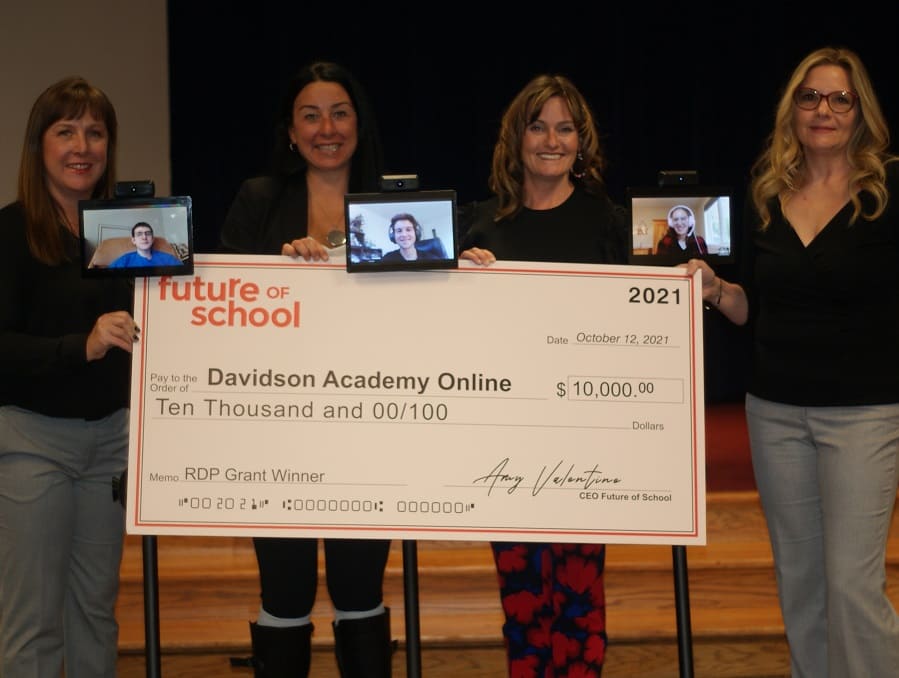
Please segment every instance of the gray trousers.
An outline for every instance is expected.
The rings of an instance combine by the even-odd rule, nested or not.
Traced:
[[[127,467],[129,410],[123,409],[98,422],[48,417],[14,407],[0,407],[0,676],[12,678],[59,678],[64,664],[66,678],[113,678],[116,674],[118,626],[114,615],[124,535],[124,511],[112,498],[111,481]]]
[[[899,404],[849,407],[801,407],[774,403],[747,395],[746,409],[754,472],[772,544],[779,597],[790,649],[792,678],[866,678],[899,676],[899,618],[886,592],[885,554],[889,528],[899,481]]]

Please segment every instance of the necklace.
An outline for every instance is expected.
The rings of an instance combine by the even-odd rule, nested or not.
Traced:
[[[336,225],[343,226],[344,218],[343,214],[336,216],[329,214],[323,205],[316,201],[310,201],[308,235],[331,247],[338,247],[346,243],[346,236],[345,229]]]
[[[346,235],[344,231],[336,229],[333,229],[328,232],[326,237],[327,243],[330,247],[335,248],[344,245],[346,242]]]

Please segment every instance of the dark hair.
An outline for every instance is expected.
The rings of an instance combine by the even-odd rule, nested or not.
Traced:
[[[64,220],[61,208],[52,197],[46,184],[43,154],[43,136],[49,127],[59,121],[79,118],[87,112],[105,124],[108,133],[106,169],[93,191],[92,198],[111,198],[115,180],[115,160],[117,144],[117,118],[114,108],[105,94],[81,77],[71,76],[58,81],[46,89],[33,104],[27,123],[18,176],[18,201],[22,204],[26,220],[26,236],[30,251],[37,260],[49,265],[56,265],[68,259],[62,237],[61,224]]]
[[[381,142],[372,108],[361,85],[348,70],[336,63],[323,61],[310,64],[301,69],[288,83],[279,109],[273,158],[275,174],[288,175],[306,171],[306,161],[300,154],[290,149],[291,142],[288,131],[293,122],[293,111],[296,98],[303,88],[313,82],[332,82],[341,85],[349,95],[358,120],[358,144],[351,161],[349,184],[349,192],[375,192],[379,190],[379,180],[382,173],[383,157]]]
[[[422,228],[420,224],[412,214],[406,213],[402,213],[392,216],[388,231],[388,236],[391,242],[396,243],[395,236],[395,223],[402,220],[408,221],[413,224],[415,233],[416,241],[417,242],[422,240]]]
[[[135,229],[141,226],[143,226],[149,229],[152,236],[154,233],[152,226],[146,222],[138,222],[131,228],[131,233],[132,237],[135,237]]]

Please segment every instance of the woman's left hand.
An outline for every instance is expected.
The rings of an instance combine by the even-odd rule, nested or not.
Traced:
[[[687,272],[690,276],[694,275],[697,270],[702,270],[701,278],[702,284],[704,290],[711,290],[717,287],[717,276],[715,272],[705,260],[695,258],[690,260],[685,264],[679,264],[680,267],[686,268]]]
[[[87,339],[86,346],[86,357],[88,361],[98,360],[104,357],[110,348],[117,347],[129,353],[132,353],[132,345],[139,340],[140,329],[136,324],[131,314],[125,311],[116,311],[101,315],[96,321]]]

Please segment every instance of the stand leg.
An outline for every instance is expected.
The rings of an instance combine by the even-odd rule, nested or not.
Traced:
[[[417,542],[412,540],[403,540],[403,549],[404,590],[405,612],[406,660],[408,678],[420,678],[421,674],[420,623],[418,587]]]
[[[693,678],[694,674],[693,664],[692,637],[686,555],[686,547],[682,545],[673,545],[672,550],[674,574],[678,645],[679,665],[679,678]]]
[[[158,583],[158,567],[157,544],[155,536],[144,536],[142,541],[144,594],[145,652],[147,678],[159,678],[161,674],[161,663],[159,621]]]

